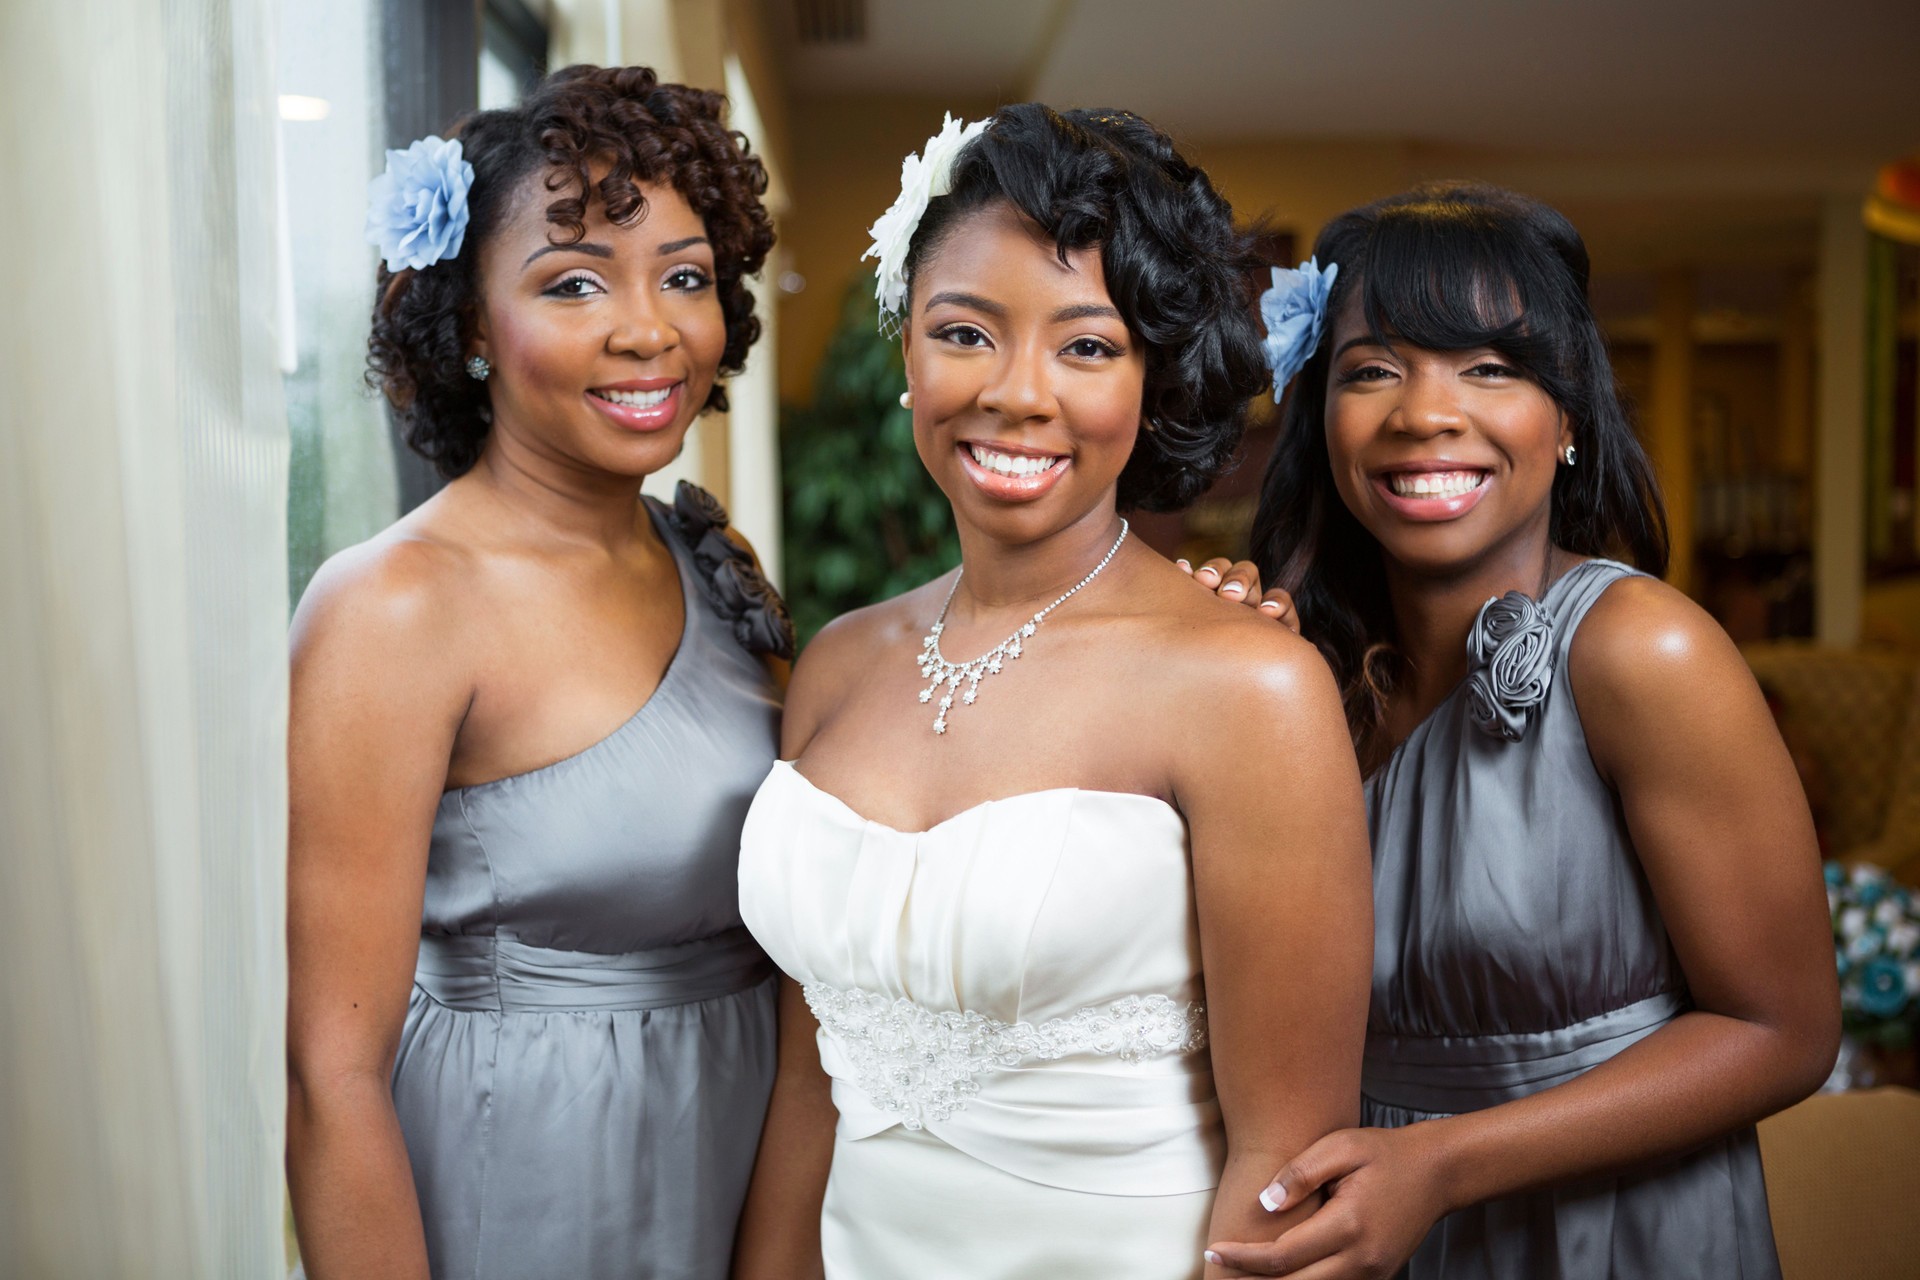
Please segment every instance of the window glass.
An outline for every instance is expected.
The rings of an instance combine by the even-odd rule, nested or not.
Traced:
[[[279,43],[279,66],[283,253],[282,360],[292,451],[289,478],[289,589],[296,602],[318,564],[335,551],[371,536],[399,514],[394,462],[383,403],[367,391],[363,376],[377,253],[364,237],[366,187],[382,163],[382,85],[377,43],[377,0],[285,0]]]

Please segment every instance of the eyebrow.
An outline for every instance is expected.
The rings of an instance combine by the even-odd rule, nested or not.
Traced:
[[[1391,342],[1384,342],[1370,334],[1362,334],[1348,340],[1335,351],[1333,358],[1337,359],[1347,351],[1357,346],[1385,346],[1389,351],[1393,349]]]
[[[1008,311],[1004,306],[981,296],[957,291],[944,291],[929,298],[923,310],[929,310],[938,305],[951,304],[969,307],[992,315],[1004,317]],[[1060,308],[1051,314],[1051,322],[1058,323],[1087,318],[1103,318],[1122,319],[1118,310],[1106,304],[1079,304]]]
[[[929,310],[941,304],[953,304],[968,307],[998,316],[1005,316],[1006,307],[980,296],[956,291],[944,291],[931,296],[927,301],[923,310]]]
[[[612,259],[616,255],[611,247],[593,242],[578,242],[567,244],[548,244],[534,251],[523,263],[523,268],[544,255],[557,252],[573,252],[604,259]]]
[[[534,251],[523,263],[523,269],[537,259],[550,253],[571,251],[602,259],[613,259],[616,255],[611,247],[595,242],[579,242],[568,244],[548,244]],[[702,234],[660,244],[655,252],[662,256],[670,255],[699,244],[708,244],[708,238]]]

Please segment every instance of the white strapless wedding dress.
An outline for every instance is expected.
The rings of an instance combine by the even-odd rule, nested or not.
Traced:
[[[840,1115],[821,1225],[827,1280],[1186,1280],[1197,1275],[1225,1145],[1209,1064],[1186,826],[1174,808],[1150,796],[1063,788],[980,804],[923,832],[903,832],[869,821],[780,761],[759,791],[744,827],[740,879],[742,917],[763,947],[802,988],[822,1027],[817,1041]]]

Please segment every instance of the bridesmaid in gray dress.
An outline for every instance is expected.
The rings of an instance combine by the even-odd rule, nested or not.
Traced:
[[[671,508],[639,496],[640,482],[672,460],[700,412],[726,406],[724,383],[759,333],[745,281],[772,247],[761,165],[725,127],[719,95],[658,83],[644,68],[575,68],[552,75],[519,107],[471,117],[453,141],[430,139],[390,158],[369,223],[385,251],[369,363],[416,447],[450,479],[443,490],[375,539],[329,560],[303,598],[292,633],[288,1175],[304,1264],[310,1278],[724,1280],[774,1071],[774,972],[741,925],[735,876],[742,820],[777,750],[778,678],[793,644],[783,609],[711,496],[684,484]]]
[[[1683,595],[1605,555],[1620,550],[1655,575],[1666,566],[1666,531],[1649,464],[1627,422],[1586,296],[1587,256],[1576,231],[1552,209],[1496,188],[1443,183],[1343,214],[1320,235],[1314,264],[1263,299],[1278,384],[1299,373],[1255,528],[1255,550],[1343,681],[1366,782],[1374,857],[1375,957],[1361,1128],[1328,1136],[1281,1169],[1261,1200],[1277,1210],[1325,1196],[1318,1211],[1271,1242],[1214,1246],[1245,1273],[1505,1280],[1779,1276],[1753,1122],[1815,1089],[1834,1060],[1839,1013],[1813,829],[1792,766],[1750,675],[1724,634]]]

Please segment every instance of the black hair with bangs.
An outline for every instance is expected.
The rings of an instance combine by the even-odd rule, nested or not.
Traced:
[[[1116,110],[1054,111],[1038,102],[1003,107],[956,158],[951,191],[931,201],[909,246],[905,267],[909,288],[918,269],[969,214],[998,201],[1010,204],[1055,242],[1063,263],[1071,250],[1099,247],[1106,286],[1115,307],[1145,348],[1144,428],[1118,481],[1117,504],[1121,509],[1177,510],[1191,503],[1227,468],[1244,431],[1246,404],[1270,383],[1254,311],[1251,282],[1259,265],[1250,236],[1234,228],[1232,209],[1203,172],[1180,156],[1168,135],[1133,113]]]
[[[1355,297],[1374,341],[1445,351],[1490,347],[1541,387],[1567,415],[1578,465],[1557,468],[1551,496],[1550,539],[1576,555],[1621,557],[1654,575],[1664,574],[1669,556],[1666,518],[1650,461],[1633,430],[1587,297],[1589,261],[1585,244],[1566,217],[1536,200],[1483,183],[1430,183],[1343,214],[1325,227],[1314,244],[1319,264],[1340,266],[1327,306],[1329,318]],[[1298,375],[1284,414],[1280,440],[1266,475],[1252,533],[1253,553],[1265,580],[1292,593],[1305,635],[1317,643],[1341,683],[1351,730],[1364,758],[1400,664],[1379,545],[1345,506],[1334,484],[1326,439],[1325,402],[1332,361],[1331,318],[1326,339]]]

